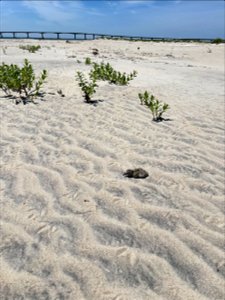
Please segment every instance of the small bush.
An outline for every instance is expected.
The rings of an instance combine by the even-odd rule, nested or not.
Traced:
[[[153,100],[154,96],[152,94],[151,97],[147,91],[146,90],[143,94],[139,93],[138,95],[142,106],[144,103],[147,107],[148,105],[148,103]]]
[[[96,80],[95,80],[91,78],[89,81],[85,78],[83,73],[81,72],[77,72],[77,79],[79,83],[79,87],[80,86],[83,93],[84,98],[87,103],[91,103],[91,99],[92,95],[96,92],[96,89],[95,89],[98,85],[96,84]]]
[[[15,89],[15,82],[17,78],[18,78],[20,74],[20,70],[18,66],[13,64],[9,65],[2,63],[2,65],[0,67],[0,87],[7,96],[11,95],[12,91],[16,90]]]
[[[151,110],[153,117],[153,121],[158,122],[163,121],[162,114],[168,110],[170,108],[168,104],[166,103],[161,102],[158,100],[152,95],[150,95],[146,90],[143,94],[139,93],[138,95],[142,105],[144,104],[145,105]]]
[[[87,65],[91,65],[92,63],[90,58],[88,56],[85,60],[85,64]]]
[[[219,38],[217,38],[213,40],[212,43],[215,44],[219,44],[224,42],[223,39]]]
[[[0,87],[7,95],[11,95],[13,92],[18,93],[21,99],[25,103],[28,99],[32,99],[38,96],[40,92],[40,88],[41,88],[44,82],[47,77],[47,71],[43,70],[41,74],[37,80],[32,66],[26,58],[23,66],[21,69],[19,66],[13,64],[9,65],[3,63],[0,67]]]
[[[136,78],[137,72],[135,71],[131,72],[133,73],[128,74],[119,72],[113,69],[113,68],[108,62],[107,64],[103,63],[99,64],[95,63],[93,64],[93,68],[90,73],[90,77],[96,80],[99,80],[108,81],[112,84],[119,85],[127,85],[131,79],[132,80],[135,76]]]
[[[36,45],[24,45],[26,46],[20,45],[19,47],[20,49],[29,51],[30,53],[34,53],[40,49],[42,47],[40,45],[34,46]]]

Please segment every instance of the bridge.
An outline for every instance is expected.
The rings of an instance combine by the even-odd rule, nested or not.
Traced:
[[[214,39],[198,38],[170,38],[154,37],[138,36],[120,35],[102,34],[94,33],[72,32],[54,32],[22,31],[0,31],[0,39],[27,39],[50,40],[84,40],[107,39],[112,39],[116,40],[120,39],[124,40],[157,41],[175,41],[188,42],[192,41],[201,42],[212,42]]]

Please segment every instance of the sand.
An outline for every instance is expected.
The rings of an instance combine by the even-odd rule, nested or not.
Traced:
[[[38,73],[44,68],[49,71],[48,80],[43,89],[46,93],[42,99],[36,99],[37,104],[16,105],[14,100],[5,98],[0,93],[1,117],[1,259],[0,267],[1,299],[102,300],[181,300],[225,299],[224,220],[224,170],[223,166],[224,88],[224,45],[189,43],[166,43],[115,41],[106,40],[66,42],[62,41],[1,41],[1,59],[6,63],[22,63],[25,57],[30,60]],[[136,69],[139,75],[127,86],[118,87],[102,81],[93,99],[101,101],[95,106],[84,103],[80,89],[75,79],[75,73],[79,70],[88,73],[91,67],[84,64],[86,56],[97,62],[103,61],[111,63],[118,70],[129,72]],[[160,100],[169,104],[171,108],[165,115],[170,121],[154,123],[147,107],[141,106],[137,94],[149,90]],[[124,178],[122,174],[127,168],[143,167],[150,175],[144,180]],[[22,44],[39,44],[43,48],[34,54],[18,48]],[[99,55],[95,57],[92,53],[92,48],[99,48]],[[63,89],[64,98],[57,94],[57,89]]]

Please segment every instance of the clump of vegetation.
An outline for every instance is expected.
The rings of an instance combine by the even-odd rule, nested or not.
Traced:
[[[14,90],[15,84],[15,78],[17,78],[19,74],[19,70],[18,66],[14,65],[8,65],[4,63],[2,63],[2,65],[0,67],[0,89],[8,96],[10,96],[12,91]]]
[[[147,107],[148,105],[148,103],[152,101],[154,98],[154,97],[152,94],[151,97],[147,91],[146,90],[143,94],[139,93],[138,95],[142,106],[144,103]]]
[[[224,43],[224,40],[220,38],[217,38],[212,41],[213,44],[217,44]]]
[[[87,65],[91,65],[92,63],[91,58],[87,57],[85,60],[85,64]]]
[[[87,103],[91,103],[92,102],[91,98],[96,91],[96,87],[98,86],[95,79],[91,78],[88,80],[87,80],[82,72],[77,72],[77,79],[79,83],[79,87],[80,86],[83,93],[84,98]]]
[[[9,97],[13,92],[19,94],[20,100],[16,103],[23,101],[24,104],[35,97],[40,96],[40,90],[44,82],[47,77],[47,71],[43,70],[37,81],[34,71],[33,67],[26,58],[23,66],[21,69],[19,66],[13,64],[9,65],[3,63],[0,67],[0,87]]]
[[[145,105],[151,110],[153,117],[153,121],[158,122],[162,121],[164,120],[162,116],[162,114],[168,110],[170,108],[168,104],[163,102],[161,102],[158,100],[152,95],[150,95],[146,90],[143,94],[139,93],[138,95],[141,102],[141,105]]]
[[[40,45],[34,46],[36,45],[20,45],[19,47],[20,49],[29,51],[30,53],[34,53],[40,49],[42,47]]]
[[[106,64],[102,62],[101,64],[95,63],[93,64],[93,68],[90,73],[90,77],[96,80],[99,80],[108,81],[112,84],[119,85],[127,85],[133,78],[137,76],[137,72],[135,71],[127,75],[126,73],[122,73],[115,70],[113,68],[109,63]]]

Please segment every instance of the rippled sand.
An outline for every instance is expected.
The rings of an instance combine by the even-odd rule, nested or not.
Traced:
[[[25,57],[32,62],[38,72],[45,68],[49,71],[48,81],[44,88],[46,92],[43,101],[37,100],[37,104],[17,105],[11,100],[0,96],[1,114],[1,272],[1,299],[102,300],[178,300],[225,299],[224,229],[224,183],[223,154],[224,45],[185,43],[154,43],[98,40],[92,41],[67,43],[63,41],[1,41],[1,48],[6,47],[1,56],[4,63],[21,63]],[[118,70],[129,72],[135,69],[139,74],[127,87],[117,87],[102,82],[94,99],[103,100],[95,106],[84,103],[80,90],[75,80],[75,72],[79,70],[87,72],[91,69],[83,63],[86,56],[97,62],[104,61],[109,62]],[[163,101],[168,102],[171,108],[164,116],[172,120],[156,124],[152,122],[150,111],[139,103],[138,94],[146,89]],[[122,174],[127,168],[143,167],[150,174],[145,180],[125,179]],[[19,44],[41,44],[42,49],[33,55],[19,48]],[[92,48],[98,48],[100,54],[96,58],[92,54]],[[56,93],[60,88],[65,94],[64,99]]]

